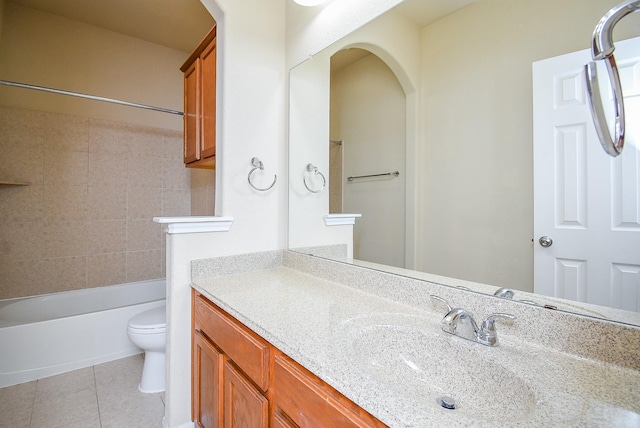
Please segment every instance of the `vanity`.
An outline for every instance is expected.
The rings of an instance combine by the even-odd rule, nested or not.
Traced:
[[[224,422],[250,421],[250,426],[399,426],[636,426],[640,421],[640,332],[638,328],[501,299],[415,279],[288,251],[262,253],[192,261],[193,315],[193,417],[205,427]],[[509,313],[517,318],[498,325],[499,346],[488,347],[444,332],[439,325],[447,310],[430,296],[435,294],[455,306],[463,307],[482,318],[493,312]]]

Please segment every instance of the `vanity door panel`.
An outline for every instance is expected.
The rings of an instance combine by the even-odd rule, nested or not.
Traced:
[[[193,337],[193,419],[197,427],[206,428],[214,428],[222,427],[223,405],[222,394],[223,354],[218,351],[201,333],[196,331]]]
[[[267,399],[227,360],[224,366],[224,424],[225,428],[268,428],[268,415],[269,407]]]

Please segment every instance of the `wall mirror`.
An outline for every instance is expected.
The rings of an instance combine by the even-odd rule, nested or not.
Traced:
[[[327,227],[323,217],[330,213],[362,213],[354,226],[354,245],[336,259],[491,294],[501,286],[514,290],[513,299],[640,326],[640,245],[639,162],[638,126],[628,120],[628,151],[612,161],[595,140],[583,145],[593,132],[591,118],[551,127],[537,109],[555,89],[566,103],[585,105],[582,72],[595,24],[619,0],[471,0],[454,2],[407,0],[290,70],[289,248],[327,257],[321,247],[341,242],[340,228]],[[598,245],[583,237],[565,237],[557,227],[547,233],[539,230],[536,204],[552,212],[552,222],[561,229],[578,230],[601,214],[588,213],[588,222],[581,213],[592,205],[601,180],[616,184],[621,170],[636,174],[636,181],[626,183],[622,195],[608,194],[608,202],[624,200],[617,228],[632,238],[617,242],[631,258],[611,262],[612,244]],[[584,288],[594,262],[558,255],[564,241],[603,256],[608,270],[598,290]],[[614,35],[617,48],[624,55],[622,41],[640,36],[640,12],[619,22]],[[539,254],[550,261],[554,298],[535,293]],[[566,177],[561,192],[544,190],[535,179],[537,165],[552,166],[543,177]],[[556,76],[548,71],[549,59],[568,56],[575,64]],[[630,58],[621,74],[628,82],[640,81],[640,68]],[[625,92],[625,105],[638,116],[638,88]],[[552,141],[552,154],[538,154],[539,139]],[[572,163],[572,159],[597,158],[599,166]],[[303,179],[317,189],[326,184],[318,194],[304,189]],[[549,248],[540,243],[543,233],[554,240]],[[611,303],[596,303],[593,296],[599,293]],[[313,174],[305,169],[310,162],[322,175]],[[631,47],[625,51],[640,57],[640,48]],[[606,171],[604,178],[591,175],[596,170]],[[567,206],[559,216],[558,200]],[[539,128],[540,118],[547,128]]]

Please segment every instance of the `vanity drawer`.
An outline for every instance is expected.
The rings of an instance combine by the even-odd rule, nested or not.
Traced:
[[[269,345],[234,319],[201,295],[196,295],[194,304],[195,328],[205,334],[231,360],[263,391],[267,390],[269,386],[268,364],[269,358]]]
[[[386,427],[382,423],[344,397],[339,393],[295,362],[284,355],[276,354],[274,360],[274,374],[273,381],[275,412],[282,414],[296,426],[302,428],[308,428],[321,426],[332,427],[352,427],[356,428],[369,427]]]

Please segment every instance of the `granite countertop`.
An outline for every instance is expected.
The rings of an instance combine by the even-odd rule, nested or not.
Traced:
[[[276,267],[250,272],[193,281],[191,286],[251,329],[386,424],[393,427],[466,426],[536,426],[594,426],[613,427],[640,426],[640,371],[524,343],[513,335],[500,335],[500,346],[492,348],[458,338],[441,331],[439,324],[444,312],[441,306],[418,308],[285,267]],[[459,407],[454,410],[444,409],[439,402],[441,396],[453,396]]]

